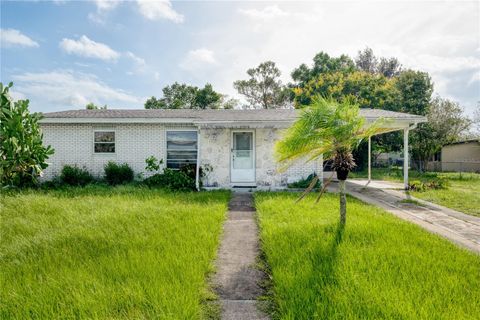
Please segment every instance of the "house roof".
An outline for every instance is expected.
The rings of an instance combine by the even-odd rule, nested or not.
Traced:
[[[84,123],[93,120],[100,122],[97,120],[130,119],[145,120],[145,122],[153,122],[148,120],[158,120],[155,122],[174,122],[172,121],[203,123],[207,122],[293,122],[299,115],[301,110],[287,109],[236,110],[212,110],[170,109],[166,110],[162,109],[121,109],[91,110],[83,109],[81,110],[72,110],[56,112],[44,113],[42,122],[47,123],[55,122],[60,123],[62,119],[66,122],[78,122],[73,119],[82,119]],[[367,120],[374,120],[380,118],[386,118],[417,123],[426,121],[425,117],[421,116],[378,109],[360,109],[360,114],[364,116]]]
[[[470,139],[454,142],[446,144],[442,147],[447,147],[447,146],[463,144],[476,143],[480,144],[480,138],[475,138],[477,139]]]

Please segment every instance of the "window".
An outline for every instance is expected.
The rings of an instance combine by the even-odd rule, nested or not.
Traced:
[[[167,168],[178,169],[186,165],[192,164],[196,166],[197,154],[197,131],[167,131]]]
[[[94,134],[94,152],[97,153],[115,153],[115,132],[113,131],[95,131]]]

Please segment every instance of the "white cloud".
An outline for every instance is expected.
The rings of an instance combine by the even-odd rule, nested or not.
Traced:
[[[92,13],[89,13],[87,17],[88,17],[89,20],[97,24],[104,25],[105,23],[105,18],[104,14],[91,12]]]
[[[66,38],[62,39],[59,45],[66,53],[91,58],[95,58],[107,61],[113,61],[117,60],[120,54],[112,49],[108,46],[102,43],[95,42],[84,35],[82,35],[79,40],[75,40]]]
[[[119,5],[120,1],[118,0],[94,0],[95,3],[97,7],[97,11],[107,11],[111,10],[115,8]]]
[[[142,58],[129,51],[128,51],[123,54],[124,57],[128,58],[131,62],[131,70],[127,71],[128,76],[129,75],[140,74],[144,74],[148,71],[146,61]]]
[[[480,55],[479,45],[480,31],[478,26],[480,4],[472,2],[451,3],[447,2],[407,2],[395,3],[378,1],[370,2],[339,2],[302,2],[301,6],[292,2],[263,3],[255,2],[243,2],[237,5],[236,15],[229,16],[220,23],[210,24],[196,35],[195,42],[208,45],[208,49],[216,53],[215,58],[229,67],[210,68],[207,73],[196,72],[187,74],[193,83],[201,83],[206,75],[218,91],[234,96],[239,97],[232,85],[233,81],[246,78],[246,70],[266,60],[275,61],[282,72],[282,82],[287,83],[292,81],[290,73],[303,62],[310,65],[315,54],[323,50],[334,57],[345,53],[355,58],[357,51],[369,46],[377,56],[397,57],[405,68],[412,68],[429,72],[435,84],[435,92],[443,96],[454,98],[470,111],[480,98],[476,73],[479,69]]]
[[[150,20],[154,20],[165,19],[170,20],[176,23],[182,23],[184,20],[184,16],[173,9],[170,0],[137,0],[139,10],[141,14],[145,17]]]
[[[475,83],[476,82],[480,82],[480,71],[477,70],[470,79],[468,83],[468,85],[471,85]]]
[[[180,67],[186,70],[191,70],[200,69],[209,66],[217,64],[214,53],[213,51],[205,48],[198,49],[189,51],[182,63],[181,62]]]
[[[10,90],[9,93],[10,95],[13,99],[15,101],[19,100],[23,100],[27,99],[25,95],[22,93],[15,90]]]
[[[255,19],[262,19],[262,20],[288,16],[288,12],[284,11],[281,9],[276,5],[271,5],[273,6],[268,6],[262,9],[255,9],[257,8],[249,9],[241,9],[238,11],[248,17]]]
[[[59,109],[76,108],[83,108],[89,102],[93,102],[97,104],[105,104],[114,107],[120,104],[130,108],[139,106],[143,103],[143,98],[132,95],[122,90],[113,88],[99,81],[97,77],[91,74],[80,73],[69,70],[58,70],[50,72],[34,73],[28,72],[12,77],[16,85],[16,90],[20,96],[25,96],[29,98],[33,109],[46,109],[47,104],[51,108]]]
[[[2,46],[9,47],[19,46],[20,47],[39,47],[39,44],[27,36],[22,33],[18,30],[14,29],[0,29],[0,37]]]
[[[105,20],[107,15],[109,11],[111,11],[117,7],[120,3],[122,1],[118,0],[93,0],[97,8],[96,12],[92,12],[88,14],[88,19],[93,22],[101,25],[105,24]]]
[[[128,58],[132,59],[137,66],[144,67],[146,66],[146,63],[144,59],[137,56],[133,53],[129,51],[128,50],[125,54]]]

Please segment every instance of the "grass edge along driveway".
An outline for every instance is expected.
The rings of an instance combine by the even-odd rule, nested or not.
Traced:
[[[204,318],[209,312],[202,301],[214,297],[206,282],[206,275],[212,271],[230,193],[225,191],[192,193],[172,193],[130,186],[112,188],[92,186],[84,188],[71,188],[61,191],[27,191],[1,196],[0,283],[0,319],[100,318],[131,319],[155,318],[168,319],[179,319]]]
[[[432,189],[421,192],[411,190],[410,194],[415,197],[431,202],[468,214],[475,216],[480,217],[480,181],[480,174],[476,173],[435,172],[420,173],[414,170],[409,170],[409,182],[417,180],[426,182],[440,178],[447,181],[447,187],[444,189]],[[372,168],[372,177],[375,181],[377,179],[398,182],[403,182],[403,171],[400,169],[394,169]],[[365,178],[368,176],[366,171],[352,173],[351,177]]]
[[[273,304],[272,319],[475,319],[480,312],[480,257],[418,227],[395,217],[378,208],[349,197],[346,228],[339,228],[338,195],[326,194],[319,204],[314,205],[314,195],[308,197],[298,204],[293,204],[298,194],[284,193],[256,193],[255,201],[258,214],[262,247],[272,279],[270,300]]]

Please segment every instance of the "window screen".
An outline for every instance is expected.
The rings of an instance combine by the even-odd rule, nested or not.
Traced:
[[[178,169],[186,165],[196,165],[197,153],[197,131],[167,131],[167,168]]]
[[[111,131],[95,131],[94,134],[94,152],[97,153],[115,153],[115,132]]]

